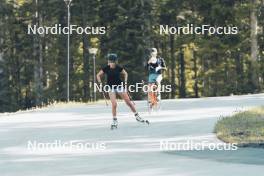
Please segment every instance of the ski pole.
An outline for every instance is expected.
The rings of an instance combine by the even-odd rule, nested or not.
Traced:
[[[102,88],[102,92],[106,105],[107,107],[108,105],[105,93],[103,89]],[[103,86],[103,84],[101,82],[100,85],[101,89]]]
[[[102,91],[103,96],[106,104],[107,107],[108,105],[105,93],[106,92]]]
[[[107,107],[108,105],[105,93],[103,89],[102,88],[103,86],[101,82],[98,83],[100,83],[101,91],[98,92],[101,92],[105,101],[106,105]],[[95,90],[96,90],[96,89],[95,88]]]
[[[135,103],[131,97],[129,92],[127,90],[127,93],[129,97],[130,101],[132,101],[133,105],[135,105]]]

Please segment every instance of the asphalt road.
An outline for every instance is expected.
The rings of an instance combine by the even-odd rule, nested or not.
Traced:
[[[202,150],[178,150],[174,148],[170,150],[161,149],[160,143],[166,141],[174,145],[191,141],[193,145],[205,142],[213,144],[223,144],[213,133],[214,125],[219,118],[248,108],[264,104],[264,94],[253,95],[195,99],[167,100],[162,102],[162,110],[149,115],[144,101],[136,101],[136,106],[143,117],[152,121],[150,126],[139,124],[124,103],[119,103],[118,108],[119,128],[113,131],[110,130],[111,118],[110,108],[102,104],[94,105],[76,104],[60,105],[38,110],[0,115],[0,176],[25,176],[36,175],[40,176],[59,175],[65,176],[104,175],[120,175],[133,176],[137,175],[206,176],[218,176],[229,175],[236,176],[263,175],[264,167],[264,149],[248,148],[240,148],[236,150],[210,150],[206,147]],[[73,149],[71,143],[80,146]]]

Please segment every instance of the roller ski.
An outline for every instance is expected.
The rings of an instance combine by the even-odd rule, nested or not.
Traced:
[[[117,129],[118,125],[118,123],[117,119],[113,119],[113,121],[111,125],[111,130]]]
[[[144,123],[148,125],[151,123],[149,121],[142,118],[142,116],[141,118],[137,112],[135,115],[137,121],[141,123]]]

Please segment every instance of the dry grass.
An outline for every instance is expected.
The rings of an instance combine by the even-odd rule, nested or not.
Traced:
[[[236,143],[240,146],[263,146],[264,144],[264,107],[259,107],[261,108],[255,108],[244,112],[240,112],[230,117],[225,117],[219,120],[216,125],[215,128],[215,132],[218,138],[226,142],[231,143]]]
[[[103,100],[98,100],[100,101],[93,102],[89,102],[85,103],[83,102],[71,101],[67,103],[68,102],[55,102],[44,105],[39,106],[35,107],[29,109],[19,110],[15,112],[10,112],[0,113],[0,117],[3,117],[7,115],[11,115],[21,113],[29,112],[40,111],[48,109],[54,107],[71,107],[71,108],[80,106],[81,105],[92,105],[105,104],[105,101]],[[110,104],[110,102],[108,99],[108,104]]]

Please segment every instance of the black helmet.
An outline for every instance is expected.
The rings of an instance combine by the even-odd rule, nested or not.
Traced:
[[[107,56],[107,58],[109,61],[116,62],[118,58],[117,55],[118,54],[113,53],[109,53]]]

